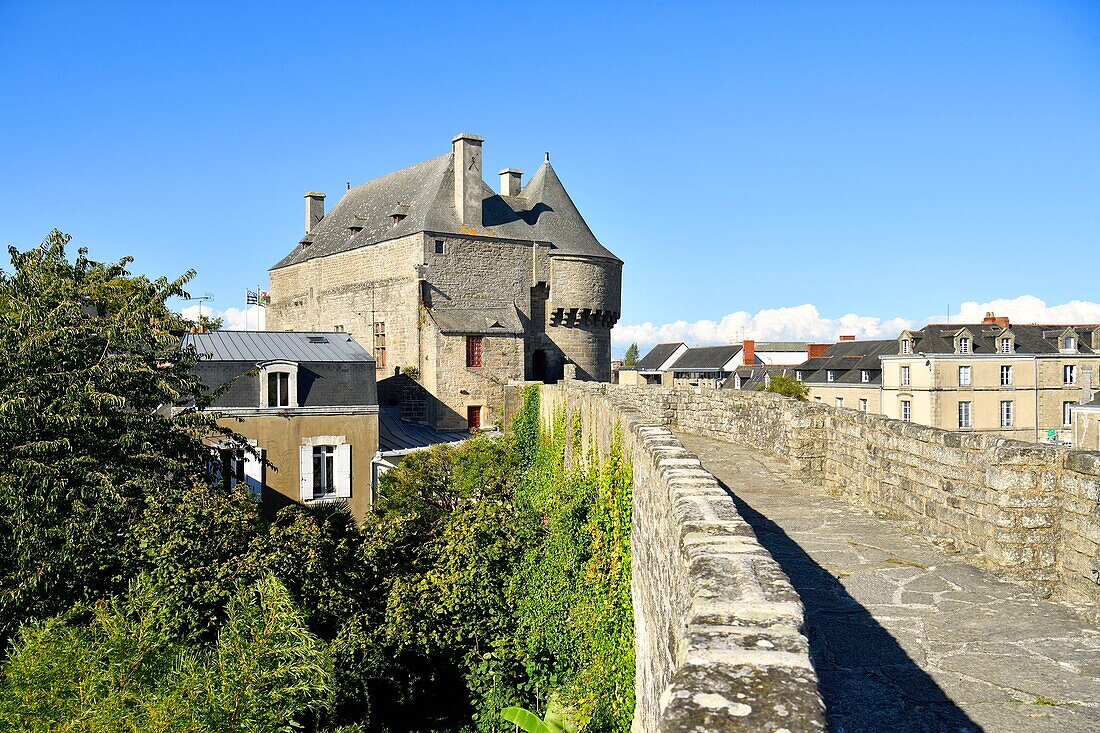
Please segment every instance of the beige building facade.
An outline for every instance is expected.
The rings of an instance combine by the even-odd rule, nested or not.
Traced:
[[[478,428],[501,422],[505,384],[521,380],[555,381],[563,376],[566,364],[574,365],[579,379],[610,381],[610,330],[619,317],[622,262],[598,242],[569,197],[547,159],[524,187],[517,169],[501,170],[500,192],[491,191],[481,177],[481,137],[461,134],[452,141],[452,152],[350,189],[331,213],[324,214],[322,194],[307,194],[307,232],[294,250],[270,270],[269,328],[280,330],[334,330],[353,334],[376,358],[380,380],[403,372],[414,378],[429,396],[426,423],[443,430]]]
[[[285,505],[331,503],[346,505],[358,522],[363,520],[373,505],[372,464],[379,450],[379,418],[374,359],[344,332],[293,332],[219,331],[186,335],[183,347],[193,347],[202,357],[196,369],[204,384],[212,391],[225,387],[208,409],[216,414],[218,423],[247,439],[253,450],[247,451],[215,444],[214,472],[228,485],[245,484],[269,517]]]
[[[1027,442],[1072,443],[1071,407],[1081,400],[1082,390],[1100,363],[1100,328],[1090,325],[1010,325],[1007,320],[990,314],[981,324],[931,324],[918,331],[905,331],[898,337],[896,353],[882,356],[882,413],[889,417],[953,431],[979,431]]]

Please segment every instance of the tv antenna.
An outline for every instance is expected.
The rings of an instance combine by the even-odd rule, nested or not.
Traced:
[[[199,307],[199,320],[201,320],[203,316],[202,312],[203,302],[214,300],[214,294],[206,293],[198,296],[190,296],[183,299],[189,301],[198,301]]]

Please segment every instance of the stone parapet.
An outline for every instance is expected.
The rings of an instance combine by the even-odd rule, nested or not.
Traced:
[[[970,560],[1005,577],[1027,582],[1042,596],[1070,603],[1090,617],[1100,618],[1100,453],[1016,441],[985,434],[946,431],[857,411],[797,401],[770,394],[676,387],[607,385],[605,398],[620,407],[639,411],[660,424],[753,447],[785,459],[800,473],[837,490],[851,502],[887,516],[911,521],[936,542],[966,554]]]
[[[583,442],[607,452],[617,426],[633,470],[632,585],[637,651],[636,702],[633,730],[637,733],[679,733],[689,731],[767,731],[797,733],[826,730],[823,707],[803,630],[803,606],[785,574],[759,542],[723,487],[667,428],[676,414],[675,394],[658,388],[639,394],[615,390],[611,385],[568,381],[541,388],[541,414],[548,426],[564,408],[571,426],[579,415]]]

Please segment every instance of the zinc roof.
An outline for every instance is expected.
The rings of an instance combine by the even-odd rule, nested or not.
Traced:
[[[183,347],[192,346],[208,360],[259,363],[268,361],[283,360],[298,362],[373,362],[373,357],[348,334],[340,332],[294,332],[217,330],[212,332],[186,334],[183,338]]]

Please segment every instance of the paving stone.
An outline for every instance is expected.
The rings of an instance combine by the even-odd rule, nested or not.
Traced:
[[[941,733],[963,731],[995,733],[1100,733],[1100,632],[1066,605],[1040,600],[1023,584],[1004,581],[970,563],[981,556],[948,552],[921,536],[912,523],[880,518],[857,508],[821,486],[796,480],[781,461],[740,446],[682,434],[683,444],[726,486],[759,539],[786,572],[805,607],[806,635],[833,733]]]

